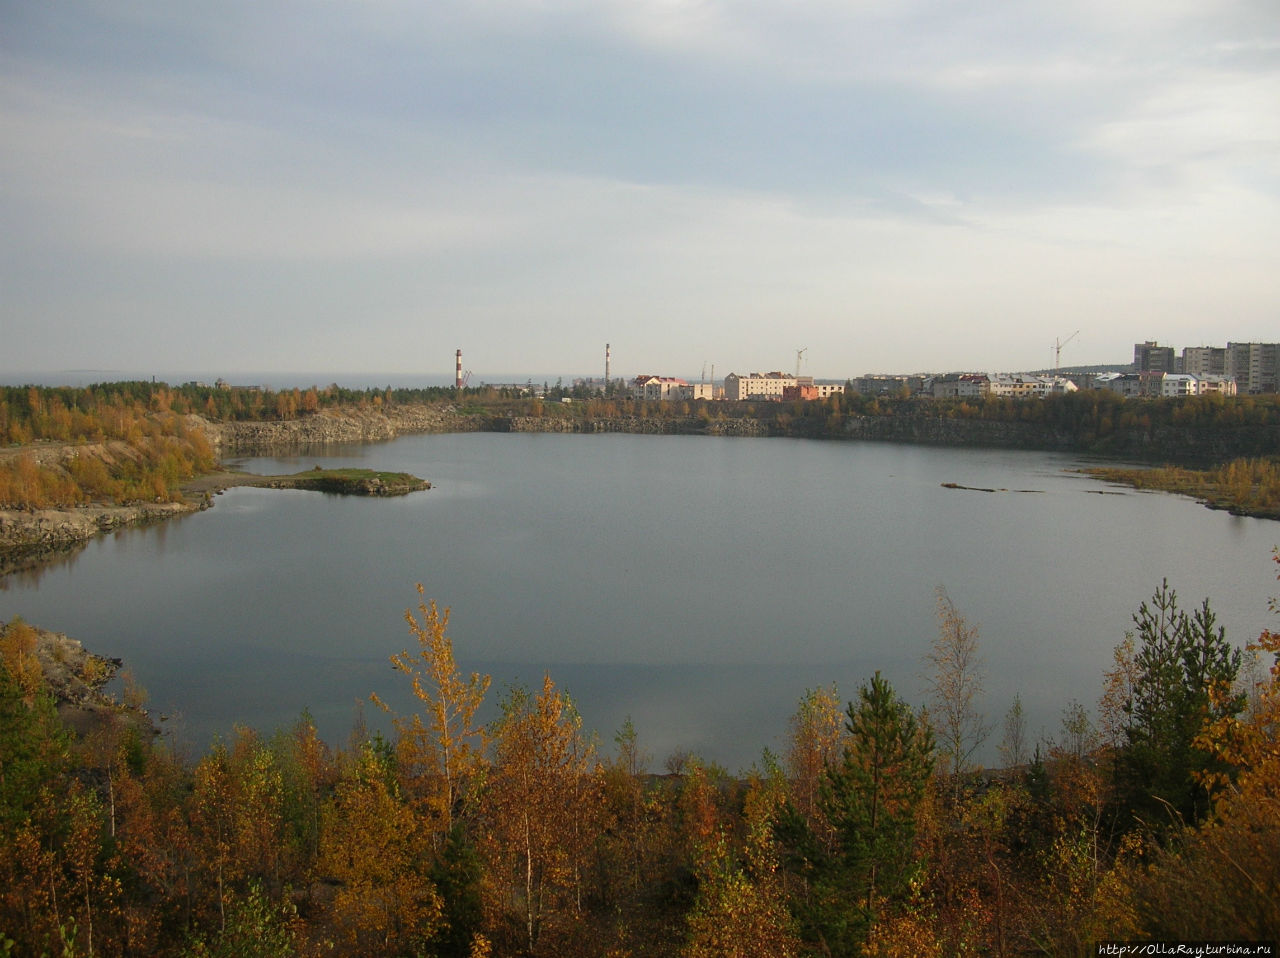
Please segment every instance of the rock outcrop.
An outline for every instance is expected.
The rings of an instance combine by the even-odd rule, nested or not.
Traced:
[[[203,423],[204,432],[216,451],[246,454],[269,454],[273,451],[356,442],[386,441],[404,434],[439,432],[475,431],[484,429],[485,417],[459,413],[453,406],[405,405],[382,408],[351,408],[340,410],[324,410],[313,415],[283,421]]]
[[[46,559],[63,553],[99,534],[131,525],[165,519],[199,510],[208,504],[202,500],[195,502],[149,503],[124,506],[85,506],[68,509],[27,511],[13,510],[0,511],[0,575],[40,563]]]
[[[105,693],[103,689],[122,667],[122,659],[102,656],[86,650],[80,640],[13,620],[7,624],[0,622],[0,632],[5,633],[7,666],[17,675],[29,677],[22,684],[29,683],[32,664],[39,670],[39,680],[30,684],[29,688],[41,688],[49,693],[63,722],[81,737],[112,725],[133,727],[143,734],[154,735],[157,731],[148,714],[141,707],[125,705]],[[14,630],[21,630],[21,635],[15,635]]]

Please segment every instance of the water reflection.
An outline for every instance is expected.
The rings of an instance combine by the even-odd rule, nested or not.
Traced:
[[[1167,575],[1188,608],[1209,595],[1234,641],[1242,643],[1268,624],[1267,599],[1276,590],[1270,556],[1280,525],[1211,512],[1193,502],[1163,495],[1095,495],[1101,484],[1069,471],[1081,463],[1064,456],[849,443],[671,437],[456,434],[424,436],[242,463],[263,474],[351,464],[411,472],[433,481],[433,490],[394,500],[346,499],[299,491],[232,488],[206,512],[104,538],[46,571],[1,579],[0,611],[79,638],[101,654],[123,657],[151,693],[156,710],[183,714],[182,733],[200,746],[238,720],[270,731],[310,708],[326,737],[344,742],[357,704],[373,692],[411,703],[386,658],[410,642],[402,617],[418,582],[453,613],[451,631],[462,665],[494,674],[494,692],[513,680],[536,686],[545,671],[571,692],[605,744],[629,714],[651,753],[686,747],[738,769],[778,742],[804,689],[837,682],[846,698],[877,668],[911,701],[922,702],[921,658],[934,634],[934,588],[944,584],[963,615],[978,628],[989,669],[986,711],[996,721],[1020,693],[1031,734],[1054,734],[1071,698],[1090,704],[1133,611]],[[1034,496],[945,489],[942,482],[982,488],[1036,489]]]

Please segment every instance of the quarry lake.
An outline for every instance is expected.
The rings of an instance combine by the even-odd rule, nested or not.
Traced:
[[[450,631],[461,667],[491,673],[490,716],[507,683],[540,684],[544,671],[569,692],[605,750],[629,715],[656,771],[673,750],[693,751],[736,772],[758,759],[763,748],[783,752],[788,719],[805,689],[835,683],[845,700],[877,669],[914,705],[923,702],[922,658],[936,632],[935,589],[942,585],[979,635],[988,673],[985,711],[997,723],[1020,692],[1032,737],[1054,736],[1072,699],[1093,710],[1110,657],[1137,608],[1166,577],[1188,609],[1208,596],[1233,642],[1241,645],[1275,622],[1266,603],[1278,590],[1270,551],[1280,542],[1280,524],[1209,511],[1189,499],[1121,491],[1072,472],[1081,461],[1053,454],[780,439],[474,433],[406,437],[390,442],[233,462],[256,473],[294,472],[321,464],[409,471],[432,481],[434,489],[390,501],[252,488],[230,489],[206,512],[97,539],[72,559],[0,582],[0,614],[70,634],[98,653],[124,658],[177,742],[199,753],[238,722],[269,733],[309,710],[330,742],[345,744],[359,705],[374,691],[405,711],[412,699],[387,657],[412,643],[402,614],[417,601],[415,582],[452,613]],[[365,706],[369,726],[386,727],[376,708]]]

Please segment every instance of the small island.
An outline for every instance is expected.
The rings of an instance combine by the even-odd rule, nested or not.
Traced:
[[[403,472],[388,472],[354,468],[340,469],[325,469],[318,466],[311,470],[285,476],[271,476],[251,477],[253,481],[238,484],[280,488],[302,489],[333,494],[384,497],[399,496],[432,488],[428,481]]]

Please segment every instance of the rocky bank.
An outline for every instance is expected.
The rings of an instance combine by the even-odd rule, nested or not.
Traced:
[[[404,434],[439,432],[477,431],[485,429],[487,417],[460,413],[453,406],[404,405],[382,408],[349,408],[341,410],[323,410],[316,414],[292,420],[259,422],[202,422],[202,428],[214,449],[222,454],[263,455],[282,450],[343,443],[385,441]]]
[[[0,623],[0,632],[6,632],[6,666],[20,674],[34,663],[41,673],[43,688],[48,691],[63,722],[82,737],[113,724],[130,725],[148,734],[156,734],[156,730],[145,710],[120,703],[103,691],[106,684],[116,676],[122,665],[121,659],[105,657],[86,650],[80,641],[15,620],[7,625]],[[22,629],[25,634],[21,641],[14,641],[9,629]]]
[[[75,548],[98,534],[129,526],[167,519],[206,507],[206,501],[202,499],[175,503],[148,503],[125,506],[85,506],[68,509],[27,511],[15,510],[0,510],[0,576],[35,565]]]

